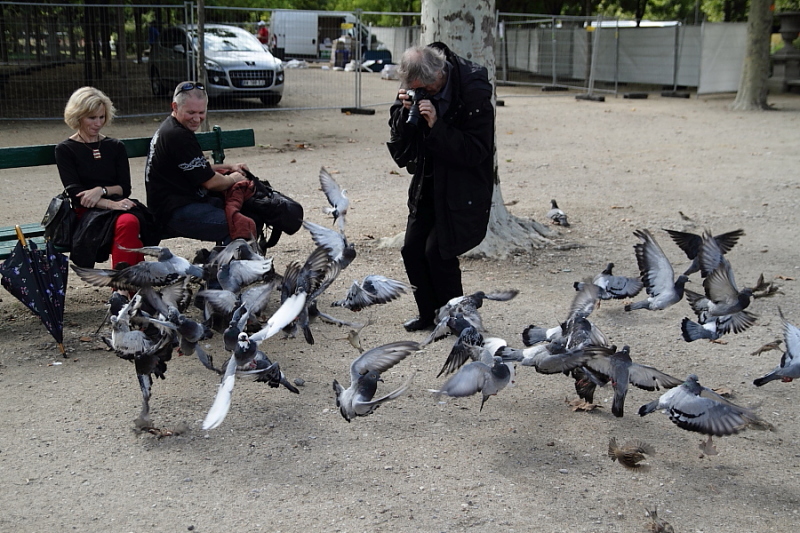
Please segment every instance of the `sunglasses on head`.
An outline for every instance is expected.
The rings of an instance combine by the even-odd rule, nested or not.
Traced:
[[[204,91],[205,91],[205,87],[202,83],[196,82],[188,82],[181,85],[178,89],[176,94],[179,93],[189,91],[194,89],[198,89]]]

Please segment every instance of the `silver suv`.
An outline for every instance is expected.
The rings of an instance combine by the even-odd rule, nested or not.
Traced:
[[[284,85],[284,73],[281,61],[275,58],[251,33],[234,26],[209,24],[205,26],[205,66],[207,73],[206,89],[210,98],[222,96],[250,97],[259,98],[265,105],[276,105],[281,101]],[[182,81],[194,79],[194,65],[197,48],[197,30],[195,26],[174,26],[162,30],[150,51],[149,69],[152,92],[157,96],[172,94],[175,87]]]

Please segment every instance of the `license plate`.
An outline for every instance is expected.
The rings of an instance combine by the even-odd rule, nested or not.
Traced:
[[[242,80],[241,85],[244,87],[257,87],[264,86],[266,85],[266,81],[262,79],[245,79],[247,80]]]

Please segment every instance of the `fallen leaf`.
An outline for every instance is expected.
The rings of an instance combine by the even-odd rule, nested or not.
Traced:
[[[506,206],[512,206],[517,204],[518,202],[518,200],[512,200],[508,202],[505,202],[504,205]]]
[[[91,337],[85,336],[81,336],[79,339],[80,342],[91,342],[93,339]]]
[[[778,279],[787,281],[791,281],[795,279],[795,278],[788,276],[781,275],[777,275],[774,279]]]
[[[296,159],[293,159],[289,162],[292,163],[296,163]]]

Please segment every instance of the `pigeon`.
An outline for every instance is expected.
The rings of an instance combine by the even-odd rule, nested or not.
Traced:
[[[591,357],[584,362],[584,367],[588,368],[596,375],[601,375],[611,382],[614,392],[614,396],[612,404],[612,414],[617,417],[624,417],[624,404],[629,383],[644,390],[658,390],[662,387],[668,389],[682,384],[683,380],[673,377],[650,366],[634,363],[631,359],[629,346],[625,345],[619,352],[615,347],[605,347],[593,346],[584,348],[584,352]]]
[[[700,251],[703,245],[704,237],[695,234],[673,230],[664,229],[678,246],[683,250],[692,263],[684,273],[684,275],[688,276],[696,272],[701,271],[701,277],[706,277],[710,271],[701,270],[700,257]],[[744,230],[740,229],[712,237],[706,232],[708,236],[712,238],[718,251],[719,257],[731,250],[735,245],[740,237],[744,235]]]
[[[321,187],[331,207],[325,208],[323,212],[333,216],[334,221],[338,226],[340,232],[344,233],[345,223],[345,219],[349,206],[349,200],[346,194],[346,189],[342,189],[326,169],[323,166],[320,170],[319,177]]]
[[[309,308],[321,293],[339,273],[340,269],[337,263],[329,261],[328,251],[325,247],[318,246],[309,256],[303,265],[296,261],[288,264],[282,281],[281,292],[282,308],[289,298],[293,298],[297,301],[302,300],[302,304],[297,313],[291,317],[281,315],[282,318],[290,318],[282,325],[281,329],[294,323],[297,318],[306,340],[310,345],[315,343],[309,327]],[[293,334],[294,328],[288,333]],[[293,305],[287,309],[294,309]]]
[[[449,317],[449,321],[455,323],[451,328],[459,330],[459,333],[444,364],[436,377],[438,378],[443,374],[449,374],[455,372],[468,360],[478,360],[483,347],[484,339],[483,335],[463,317],[464,316],[460,314],[454,317]]]
[[[645,455],[655,455],[655,449],[650,445],[642,441],[637,440],[625,443],[624,445],[618,446],[615,438],[611,436],[608,446],[608,455],[613,462],[619,461],[620,464],[626,468],[634,470],[646,468],[647,465],[638,464],[646,459]]]
[[[500,356],[490,356],[487,360],[473,361],[463,366],[442,385],[440,389],[430,389],[437,396],[446,395],[452,397],[465,397],[481,392],[482,398],[480,412],[489,397],[497,394],[511,383],[513,383],[515,370],[512,363],[503,361]]]
[[[786,349],[781,358],[779,366],[763,376],[753,381],[754,385],[761,386],[771,381],[779,379],[784,382],[790,382],[796,378],[800,378],[800,330],[794,325],[788,322],[779,307],[778,310],[783,322],[784,338]]]
[[[544,342],[550,342],[563,336],[563,329],[561,325],[550,328],[546,328],[531,324],[524,329],[522,333],[522,340],[524,345],[528,347]]]
[[[437,310],[434,329],[422,345],[426,345],[445,336],[451,332],[459,335],[460,331],[452,331],[448,325],[449,318],[460,314],[468,322],[479,332],[485,332],[478,309],[482,308],[483,300],[508,301],[514,298],[520,292],[514,288],[510,290],[498,291],[487,293],[483,291],[478,291],[472,294],[454,297]]]
[[[683,429],[711,436],[722,436],[734,434],[747,427],[764,428],[770,426],[749,409],[737,405],[727,400],[718,394],[699,384],[697,375],[691,374],[682,385],[671,389],[655,400],[640,407],[639,415],[644,416],[661,408],[674,424]]]
[[[388,278],[381,275],[368,275],[360,282],[357,280],[353,282],[344,298],[333,302],[331,306],[336,307],[336,306],[348,308],[352,311],[358,312],[371,305],[382,304],[389,302],[415,289],[414,287],[406,283]]]
[[[330,260],[339,264],[342,271],[354,260],[357,255],[353,244],[348,241],[344,234],[324,227],[308,221],[303,221],[303,227],[310,232],[312,239],[317,246],[327,249]]]
[[[134,422],[139,429],[146,429],[152,427],[149,415],[149,402],[153,377],[164,379],[167,368],[166,362],[171,359],[173,344],[171,335],[157,333],[150,335],[139,329],[131,328],[131,323],[141,304],[142,295],[136,294],[130,302],[122,307],[117,315],[111,315],[112,332],[111,339],[102,336],[103,342],[111,348],[118,357],[133,362],[135,367],[138,381],[142,395],[142,405],[139,417]]]
[[[282,385],[292,393],[299,394],[299,390],[289,383],[276,361],[274,364],[258,347],[257,342],[245,333],[241,332],[236,346],[227,364],[212,405],[203,421],[202,430],[216,429],[224,420],[230,409],[236,374],[253,374],[257,376],[255,381],[268,383],[270,387],[276,388]]]
[[[567,373],[585,363],[590,356],[581,348],[566,350],[565,346],[566,342],[565,337],[547,344],[542,344],[521,350],[516,349],[505,346],[495,353],[505,361],[512,361],[517,362],[524,366],[532,366],[539,373],[546,374]]]
[[[730,317],[730,330],[737,334],[752,325],[752,315],[744,311],[750,304],[753,294],[752,289],[746,287],[740,291],[735,285],[730,269],[723,265],[711,272],[703,281],[704,295],[689,290],[685,291],[686,297],[694,311],[703,322],[716,317]]]
[[[157,257],[157,261],[144,261],[120,270],[85,268],[71,263],[71,267],[82,280],[96,287],[111,287],[115,289],[134,291],[146,286],[163,286],[173,283],[179,278],[184,276],[203,277],[203,270],[199,267],[190,263],[184,258],[173,255],[167,247],[148,247],[131,249],[119,247],[127,251],[137,252]]]
[[[681,275],[675,280],[672,266],[663,251],[647,229],[634,231],[634,235],[638,237],[641,241],[634,246],[636,256],[642,280],[649,297],[645,300],[625,305],[625,311],[640,309],[657,310],[662,310],[675,304],[683,298],[684,286],[688,279],[687,275]]]
[[[267,281],[275,277],[275,271],[272,258],[267,258],[259,257],[255,259],[234,259],[220,266],[217,273],[217,279],[222,289],[235,293],[239,293],[242,288],[258,281]]]
[[[406,392],[410,384],[411,378],[394,391],[377,399],[373,399],[377,390],[377,384],[381,380],[381,373],[391,368],[411,354],[419,350],[420,344],[410,341],[399,341],[380,346],[364,352],[351,362],[350,369],[350,386],[346,389],[341,386],[337,380],[333,379],[333,387],[336,397],[336,404],[342,416],[347,422],[351,422],[355,417],[366,416],[372,413],[383,403],[397,398]]]
[[[569,227],[570,225],[567,218],[567,215],[559,208],[555,199],[551,199],[551,208],[547,214],[547,218],[550,219],[553,224],[558,225],[565,227]]]
[[[598,296],[602,300],[630,298],[637,295],[643,287],[643,282],[639,279],[613,275],[614,263],[610,262],[604,270],[593,278],[592,283],[600,288]],[[585,282],[574,282],[574,288],[579,291]]]

